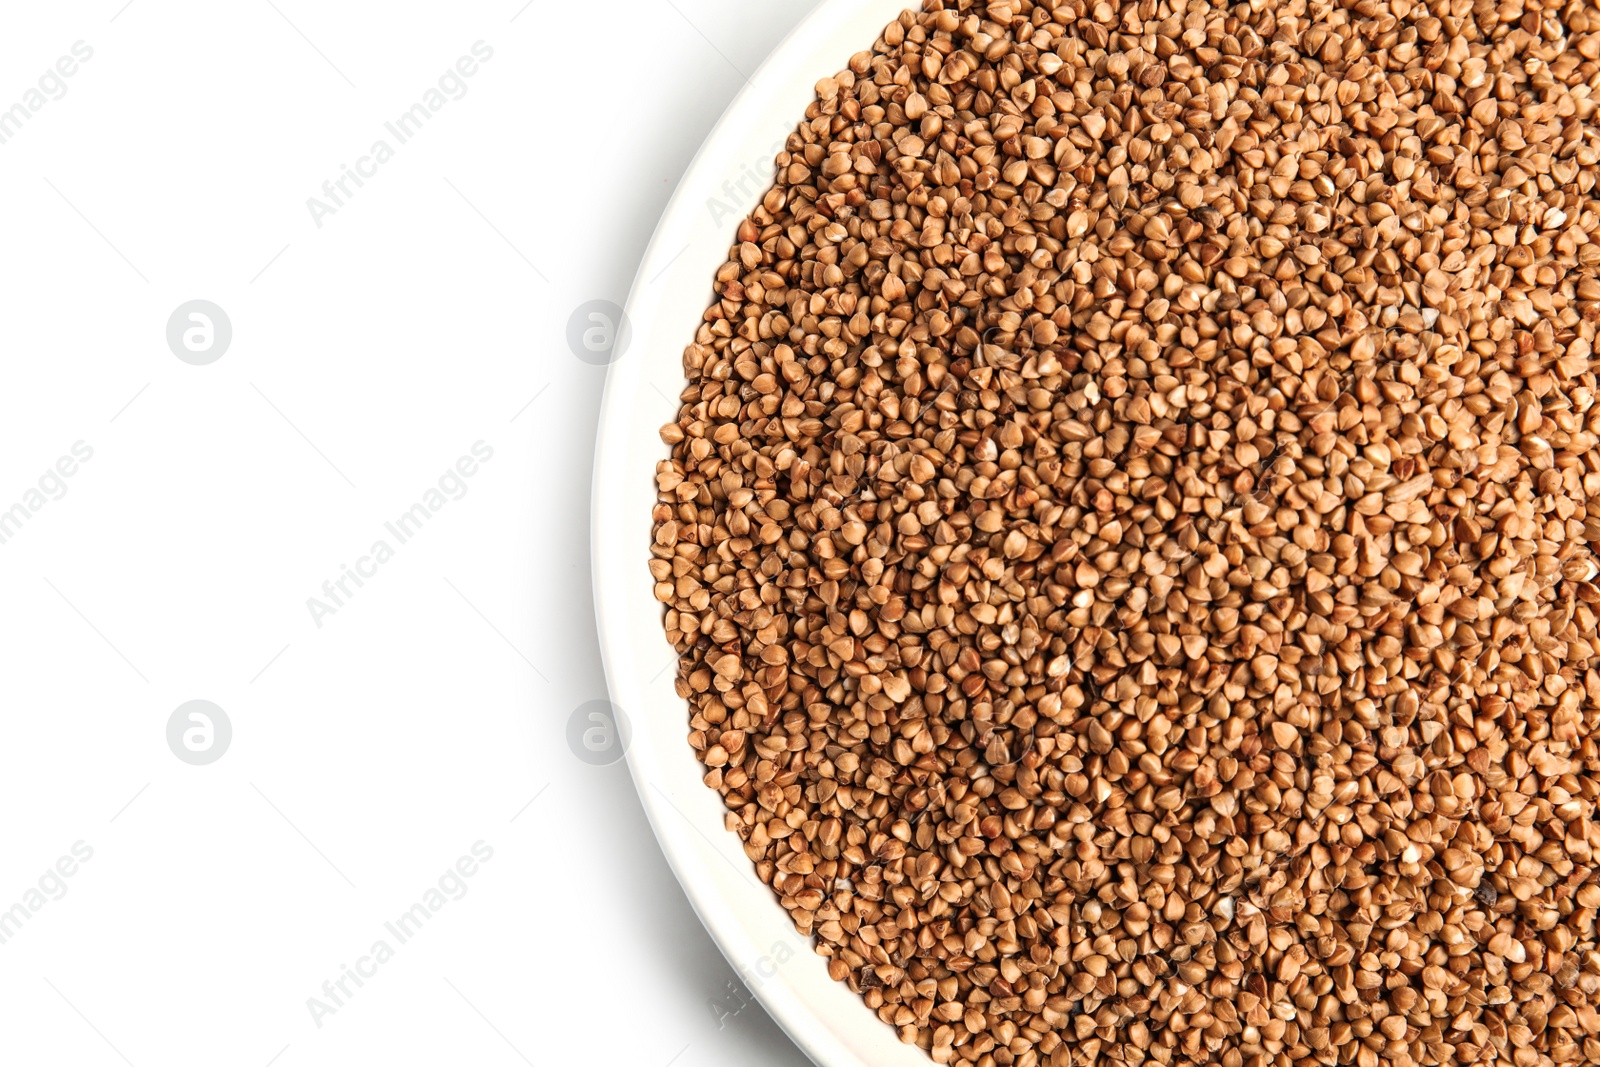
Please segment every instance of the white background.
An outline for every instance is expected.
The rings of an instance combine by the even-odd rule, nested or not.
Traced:
[[[22,902],[77,841],[94,852],[0,947],[0,1063],[91,1065],[505,1064],[803,1065],[800,1055],[748,999],[691,912],[655,844],[623,765],[591,767],[568,749],[568,717],[605,693],[590,602],[588,504],[595,419],[604,373],[569,350],[568,317],[588,300],[623,301],[654,224],[687,161],[747,75],[812,5],[809,0],[623,0],[602,4],[132,0],[6,6],[0,17],[0,111],[17,103],[81,40],[94,54],[1,148],[0,511],[13,507],[81,440],[94,454],[1,547],[0,912]],[[166,723],[180,703],[213,700],[231,719],[233,740],[217,763],[191,767],[168,750]],[[206,367],[180,362],[165,340],[168,316],[194,298],[216,302],[232,321],[231,347]],[[481,440],[494,454],[406,545],[384,531]],[[406,145],[385,130],[481,40],[494,54]],[[384,931],[481,840],[494,854],[405,945]],[[306,203],[382,137],[396,154],[318,227]],[[396,554],[318,627],[306,605],[382,537]],[[396,953],[317,1026],[306,1003],[382,937]]]

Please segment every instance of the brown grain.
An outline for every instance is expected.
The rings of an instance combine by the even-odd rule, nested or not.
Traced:
[[[819,85],[761,203],[741,225],[685,364],[681,413],[663,432],[651,567],[698,751],[755,868],[838,979],[936,1062],[984,1065],[1600,1064],[1595,801],[1600,792],[1594,538],[1600,531],[1600,422],[1591,356],[1600,296],[1594,87],[1600,86],[1600,10],[1519,2],[985,3],[930,1]]]

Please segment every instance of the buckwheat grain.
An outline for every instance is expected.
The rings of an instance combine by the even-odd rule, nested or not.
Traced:
[[[1595,202],[1600,9],[1512,0],[956,2],[929,0],[827,79],[776,161],[774,184],[743,222],[684,365],[687,381],[658,472],[651,569],[690,713],[690,738],[754,867],[839,980],[936,1062],[988,1065],[1600,1064],[1600,949],[1596,943],[1600,690],[1593,539],[1600,533],[1600,422],[1591,354],[1600,302],[1600,207]]]

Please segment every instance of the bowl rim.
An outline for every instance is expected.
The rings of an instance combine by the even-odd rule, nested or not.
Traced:
[[[845,985],[835,981],[754,871],[738,839],[716,816],[727,813],[720,796],[700,780],[704,770],[687,741],[686,701],[676,696],[667,668],[676,663],[646,571],[655,462],[667,455],[657,429],[674,415],[684,380],[680,356],[711,298],[711,277],[734,242],[733,228],[768,189],[771,160],[815,96],[815,82],[844,68],[853,54],[870,48],[887,24],[917,4],[901,0],[822,0],[778,44],[733,99],[697,151],[663,211],[631,287],[616,337],[626,346],[608,366],[596,434],[590,513],[591,572],[600,650],[611,698],[620,711],[630,773],[658,843],[702,924],[763,1007],[800,1050],[822,1067],[884,1067],[928,1063],[926,1053],[905,1042]],[[642,714],[665,699],[676,710],[670,720]],[[642,417],[652,404],[665,416],[652,423]],[[768,942],[780,923],[788,938]],[[645,675],[664,660],[667,665],[647,682]],[[789,955],[811,962],[785,968]]]

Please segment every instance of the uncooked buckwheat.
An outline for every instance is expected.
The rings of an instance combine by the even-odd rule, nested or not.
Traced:
[[[818,87],[761,203],[743,222],[684,365],[688,380],[658,473],[651,569],[691,715],[689,738],[758,872],[837,978],[936,1062],[984,1065],[1600,1064],[1597,837],[1600,598],[1591,543],[1600,532],[1600,418],[1590,352],[1600,311],[1600,208],[1595,201],[1600,9],[1516,1],[928,2]]]

